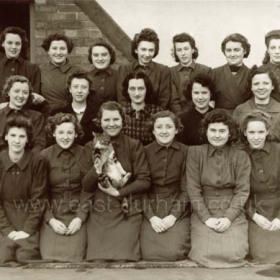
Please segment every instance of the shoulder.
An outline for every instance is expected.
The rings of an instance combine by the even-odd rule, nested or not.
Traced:
[[[198,69],[200,71],[205,72],[209,72],[213,69],[212,68],[203,64],[197,63],[195,63],[195,69]]]
[[[170,71],[169,67],[160,63],[154,62],[152,62],[156,70],[157,69],[161,71],[168,72],[170,72]]]
[[[244,162],[249,160],[249,156],[247,152],[245,150],[238,148],[240,147],[233,146],[228,147],[230,148],[230,157],[232,157],[238,161],[238,163],[244,163]]]
[[[53,145],[49,147],[45,149],[44,149],[40,152],[40,156],[45,157],[43,158],[47,158],[51,157],[52,153],[53,154],[54,149],[54,145]]]
[[[212,69],[213,73],[216,73],[224,71],[225,67],[226,69],[227,64],[220,66]]]
[[[36,71],[40,71],[40,69],[38,65],[34,63],[32,63],[26,60],[23,60],[23,62],[24,66],[30,70],[35,72]]]
[[[42,119],[44,118],[42,113],[40,113],[40,112],[28,109],[27,108],[26,113],[34,120]]]

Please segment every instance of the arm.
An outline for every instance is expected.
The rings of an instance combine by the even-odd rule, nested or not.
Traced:
[[[36,118],[33,118],[33,129],[34,145],[33,150],[34,154],[38,153],[45,148],[46,144],[46,138],[44,126],[45,125],[44,118],[42,114],[38,114],[37,116],[36,114]]]
[[[169,68],[166,66],[165,66],[159,71],[161,71],[160,76],[158,98],[158,104],[161,108],[166,109],[170,106],[169,105],[171,94],[171,77]]]
[[[117,102],[121,104],[123,104],[127,101],[126,100],[122,93],[122,84],[126,76],[130,71],[130,70],[132,71],[133,70],[128,68],[130,68],[130,65],[121,65],[118,70],[117,75]]]
[[[5,235],[9,235],[11,232],[16,230],[10,222],[6,214],[6,212],[3,206],[3,202],[1,198],[0,200],[0,231]]]
[[[182,109],[180,101],[180,95],[177,88],[176,84],[171,75],[170,81],[171,85],[170,87],[171,89],[171,95],[170,100],[169,109],[176,114],[180,114],[178,113],[182,112]]]

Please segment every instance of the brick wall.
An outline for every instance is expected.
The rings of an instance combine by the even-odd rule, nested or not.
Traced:
[[[36,40],[35,55],[36,63],[41,64],[48,63],[48,59],[47,55],[41,46],[44,38],[53,33],[59,33],[64,34],[71,38],[75,42],[75,47],[70,55],[70,61],[74,64],[80,64],[89,69],[90,67],[87,56],[88,56],[88,48],[95,38],[105,37],[96,24],[89,19],[86,14],[82,12],[78,6],[74,2],[74,0],[35,0],[35,17],[34,21],[35,31],[35,42]],[[117,55],[116,66],[127,61],[120,51],[115,48]]]

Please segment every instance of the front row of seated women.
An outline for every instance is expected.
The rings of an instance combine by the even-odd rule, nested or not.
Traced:
[[[100,108],[98,115],[99,125],[104,134],[87,144],[84,148],[75,143],[80,136],[80,127],[76,118],[68,114],[60,113],[51,118],[47,126],[47,134],[55,139],[55,144],[42,151],[40,156],[34,156],[30,149],[32,145],[32,124],[23,114],[8,117],[3,136],[8,148],[0,153],[0,259],[1,265],[11,261],[28,262],[41,257],[47,261],[132,261],[147,260],[174,261],[188,258],[206,267],[237,267],[243,265],[247,253],[254,262],[275,263],[280,261],[279,240],[280,229],[279,170],[280,144],[266,141],[269,136],[270,122],[269,115],[261,111],[248,112],[242,121],[241,129],[245,145],[244,151],[234,144],[238,139],[238,128],[230,115],[224,109],[217,109],[207,113],[201,124],[201,135],[207,144],[189,147],[176,141],[175,137],[180,129],[180,122],[174,114],[168,111],[157,112],[152,118],[152,132],[156,140],[144,148],[139,141],[122,134],[124,122],[122,107],[117,102],[106,102]],[[110,178],[103,175],[115,164],[129,174],[128,181],[116,188]],[[97,144],[102,148],[96,154]],[[249,221],[245,218],[245,208]],[[128,203],[124,209],[124,200]]]

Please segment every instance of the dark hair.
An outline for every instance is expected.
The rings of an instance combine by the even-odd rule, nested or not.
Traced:
[[[186,33],[180,33],[182,34],[178,34],[173,37],[173,55],[174,57],[176,62],[180,62],[180,61],[176,53],[176,49],[175,44],[176,43],[190,42],[189,43],[192,49],[194,49],[194,54],[193,52],[192,58],[195,59],[198,57],[199,53],[197,48],[196,45],[195,39],[190,35]]]
[[[267,130],[269,131],[269,128],[270,130],[272,120],[271,115],[263,111],[259,110],[255,110],[248,112],[241,118],[240,123],[241,141],[246,144],[248,145],[248,141],[246,136],[244,135],[247,129],[248,125],[249,122],[254,121],[259,121],[264,123]],[[268,134],[267,136],[267,140],[272,140],[271,137],[272,136]]]
[[[5,139],[5,137],[8,133],[10,129],[16,127],[25,129],[27,135],[27,139],[28,141],[26,144],[26,148],[27,148],[31,149],[33,146],[33,129],[31,119],[28,118],[22,115],[13,115],[8,117],[5,125],[4,130],[2,137],[3,141],[7,143],[7,142]]]
[[[238,33],[234,33],[227,36],[223,41],[221,45],[221,49],[224,54],[225,54],[226,44],[230,41],[242,43],[241,44],[245,52],[244,57],[245,58],[249,57],[251,46],[248,41],[247,38],[242,35]]]
[[[89,47],[88,52],[88,59],[91,64],[92,64],[92,48],[97,46],[101,46],[105,47],[108,51],[110,55],[111,59],[110,60],[110,65],[111,65],[115,62],[116,58],[116,55],[114,50],[112,46],[107,42],[104,39],[100,38],[99,38]]]
[[[32,103],[32,86],[30,82],[25,76],[17,75],[12,75],[7,78],[3,87],[2,93],[7,101],[9,101],[9,93],[14,83],[18,82],[23,83],[27,83],[29,88],[29,95],[26,104],[23,106],[24,108],[30,106]]]
[[[203,142],[204,143],[208,143],[207,134],[208,126],[213,123],[222,123],[228,127],[229,131],[229,138],[227,144],[229,144],[236,143],[239,139],[239,129],[238,125],[227,110],[225,109],[214,109],[214,110],[207,113],[206,114],[200,124],[199,131],[200,137]]]
[[[48,118],[48,119],[45,130],[46,130],[46,134],[48,142],[51,143],[55,143],[54,137],[53,136],[53,132],[54,134],[56,128],[63,123],[73,123],[74,127],[75,127],[75,131],[78,136],[77,137],[75,140],[75,142],[79,142],[79,141],[84,135],[84,133],[81,126],[76,118],[73,114],[67,113],[58,113],[53,116]]]
[[[206,87],[209,89],[210,93],[210,100],[216,101],[216,90],[215,85],[213,81],[209,75],[205,74],[199,74],[193,78],[190,84],[187,88],[186,93],[186,99],[191,101],[192,99],[192,88],[194,83],[197,83],[204,87]]]
[[[138,59],[138,56],[135,51],[138,47],[141,41],[146,41],[151,42],[155,44],[155,52],[154,56],[155,58],[158,54],[159,50],[159,39],[157,34],[154,30],[149,28],[144,28],[146,29],[141,30],[141,32],[136,34],[135,35],[133,40],[131,44],[131,52],[132,56],[136,59]]]
[[[131,100],[128,93],[129,81],[133,79],[143,79],[144,83],[146,87],[146,91],[145,102],[146,104],[150,104],[153,103],[153,94],[154,96],[153,90],[153,86],[148,76],[142,71],[135,71],[130,73],[125,77],[125,78],[122,85],[122,93],[124,97],[125,97],[127,101],[131,101]]]
[[[273,39],[279,39],[280,41],[280,30],[273,30],[269,32],[265,35],[265,43],[268,50],[270,42]],[[263,64],[267,64],[270,60],[270,55],[269,55],[267,50],[266,49],[265,56],[262,62]]]
[[[41,46],[46,52],[49,51],[50,46],[53,41],[61,41],[61,40],[65,42],[67,46],[68,53],[71,53],[74,47],[74,44],[72,40],[68,37],[66,35],[55,33],[50,35],[46,38],[44,40]]]

